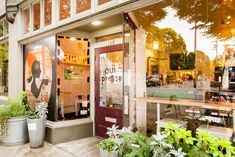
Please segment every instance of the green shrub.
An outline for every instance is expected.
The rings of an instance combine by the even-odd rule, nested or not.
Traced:
[[[151,137],[147,137],[139,133],[134,133],[127,129],[118,130],[114,125],[113,127],[108,129],[108,134],[110,137],[100,142],[99,147],[109,152],[114,151],[119,152],[119,157],[235,157],[235,147],[233,147],[231,142],[225,139],[217,138],[212,136],[205,132],[196,132],[196,138],[192,137],[191,131],[181,128],[176,127],[173,123],[169,123],[165,129],[162,133],[158,135],[154,135]]]
[[[109,152],[116,151],[117,149],[118,148],[116,143],[113,138],[107,138],[109,139],[102,140],[98,145],[98,147]]]
[[[31,114],[30,113],[29,109],[27,105],[23,103],[22,98],[24,98],[20,96],[20,97],[14,100],[10,97],[8,97],[8,105],[4,105],[0,110],[0,138],[2,138],[7,135],[7,122],[9,118],[18,117],[23,116]]]

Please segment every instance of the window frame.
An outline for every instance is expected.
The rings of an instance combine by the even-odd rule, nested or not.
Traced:
[[[31,12],[31,5],[28,6],[23,8],[22,7],[21,14],[22,12],[21,16],[22,14],[21,18],[22,16],[23,30],[23,35],[30,34],[32,31],[32,27],[31,29],[32,25],[31,27],[32,24],[31,19],[32,21],[31,15],[32,17]],[[29,12],[29,31],[27,31],[26,21],[25,14],[24,14],[27,9]]]
[[[51,1],[51,17],[50,24],[47,24],[46,26],[46,20],[45,22],[46,17],[45,19],[46,11],[45,3],[46,5],[46,0],[42,0],[42,18],[41,18],[43,22],[42,21],[42,25],[43,23],[42,28],[46,27],[46,28],[52,25],[53,23],[53,16],[54,18],[53,13],[55,10],[55,8],[53,6],[54,1],[52,0]]]
[[[63,19],[60,19],[60,10],[61,12],[60,8],[60,4],[61,0],[57,0],[56,4],[57,2],[57,11],[56,15],[57,13],[57,18],[56,18],[58,23],[64,23],[62,22],[67,21],[71,20],[71,19],[73,16],[74,11],[73,6],[74,6],[73,3],[74,5],[74,0],[70,0],[70,16]]]
[[[31,21],[32,28],[32,32],[36,32],[41,30],[43,28],[42,23],[42,5],[41,0],[38,0],[34,2],[31,4],[31,11],[32,23]],[[39,24],[39,28],[35,30],[34,29],[34,4],[35,6],[38,2],[40,6],[40,9],[39,13],[40,17],[39,21],[40,23]]]
[[[7,58],[8,62],[7,65],[8,63],[7,67],[8,65],[7,72],[7,76],[6,81],[7,79],[7,84],[8,90],[6,94],[4,91],[2,95],[0,92],[0,97],[7,97],[9,93],[9,41],[7,40],[3,40],[5,41],[0,42],[0,45],[7,44],[7,49],[8,57]],[[2,71],[2,70],[0,67],[1,71]],[[1,77],[0,78],[1,80],[2,78]],[[0,75],[1,76],[3,75]]]

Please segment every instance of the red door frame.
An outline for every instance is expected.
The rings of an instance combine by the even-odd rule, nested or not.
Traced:
[[[96,48],[95,51],[95,95],[95,135],[98,136],[103,137],[107,137],[106,133],[107,131],[107,127],[110,127],[115,124],[117,126],[119,126],[119,128],[122,128],[123,122],[123,109],[114,108],[104,107],[100,107],[99,103],[100,101],[100,62],[99,55],[105,53],[109,53],[121,51],[123,52],[123,44],[117,44],[119,45],[107,46],[109,47]],[[115,118],[117,122],[115,123],[111,122],[108,120],[106,119],[110,119],[115,120]],[[124,77],[123,80],[121,81],[124,81]]]

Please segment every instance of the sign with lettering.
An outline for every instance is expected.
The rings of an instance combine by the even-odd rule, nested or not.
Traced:
[[[87,55],[79,54],[75,54],[65,53],[64,56],[64,60],[63,58],[62,63],[67,64],[83,65],[89,65],[89,56]]]
[[[123,73],[122,72],[123,68],[121,64],[115,63],[111,64],[108,65],[110,66],[108,66],[104,69],[102,74],[101,77],[102,80],[102,84],[106,83],[111,84],[122,84],[122,77]]]

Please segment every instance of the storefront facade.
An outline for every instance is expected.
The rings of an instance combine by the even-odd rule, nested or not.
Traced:
[[[201,122],[203,118],[214,123],[220,121],[216,126],[226,128],[233,133],[233,99],[234,95],[233,78],[233,59],[234,55],[233,40],[233,12],[234,4],[226,2],[217,4],[210,1],[204,5],[205,8],[198,8],[207,11],[204,16],[190,19],[192,13],[186,12],[182,6],[181,2],[150,0],[45,0],[19,1],[13,5],[18,6],[18,12],[15,16],[13,24],[9,24],[9,34],[4,36],[4,40],[8,39],[9,47],[9,76],[8,95],[16,98],[21,90],[26,90],[32,106],[37,102],[44,101],[48,103],[49,112],[48,119],[51,123],[51,131],[58,123],[62,127],[78,125],[81,132],[91,132],[85,136],[97,135],[104,137],[108,127],[116,123],[119,127],[130,126],[145,134],[154,134],[164,126],[164,122],[173,121],[182,125],[196,123],[197,120]],[[215,43],[215,48],[206,49],[201,40],[209,45]],[[194,6],[189,1],[186,5]],[[83,125],[89,123],[85,130]],[[176,103],[170,100],[180,100]],[[216,17],[211,16],[215,11]],[[198,126],[199,130],[204,123]],[[227,112],[222,116],[223,110]],[[200,107],[199,111],[194,107]]]
[[[121,126],[134,125],[134,115],[129,117],[129,97],[128,93],[132,92],[132,100],[134,97],[135,86],[128,87],[131,82],[135,80],[134,70],[135,66],[134,61],[130,56],[134,58],[135,54],[134,47],[136,28],[125,20],[123,13],[132,8],[137,8],[144,5],[148,5],[157,1],[141,1],[121,0],[97,1],[63,0],[57,1],[49,0],[31,1],[18,1],[11,4],[5,4],[11,6],[17,6],[18,10],[13,19],[13,24],[9,23],[9,46],[8,50],[12,52],[8,55],[9,63],[9,80],[8,95],[14,98],[17,97],[21,90],[25,90],[29,97],[32,106],[36,103],[42,101],[47,101],[49,110],[48,119],[52,122],[61,122],[61,120],[77,119],[78,123],[91,123],[93,127],[88,127],[90,132],[95,135],[105,136],[105,128],[117,124]],[[126,28],[132,39],[126,39],[123,33]],[[125,70],[132,74],[125,80],[124,73]],[[95,22],[100,20],[105,23],[96,26]],[[130,40],[127,45],[123,44],[123,40]],[[125,57],[124,53],[128,48],[129,54]],[[113,89],[117,89],[114,93],[106,92]],[[99,78],[103,80],[98,84],[96,80]],[[98,52],[107,48],[107,52]],[[103,110],[102,106],[111,107]],[[79,51],[85,54],[76,54]],[[75,45],[81,45],[75,49]],[[96,89],[105,89],[103,91]],[[105,73],[101,74],[104,69]],[[99,103],[103,100],[103,104]],[[122,106],[114,106],[118,104]],[[98,63],[97,58],[100,58]]]

